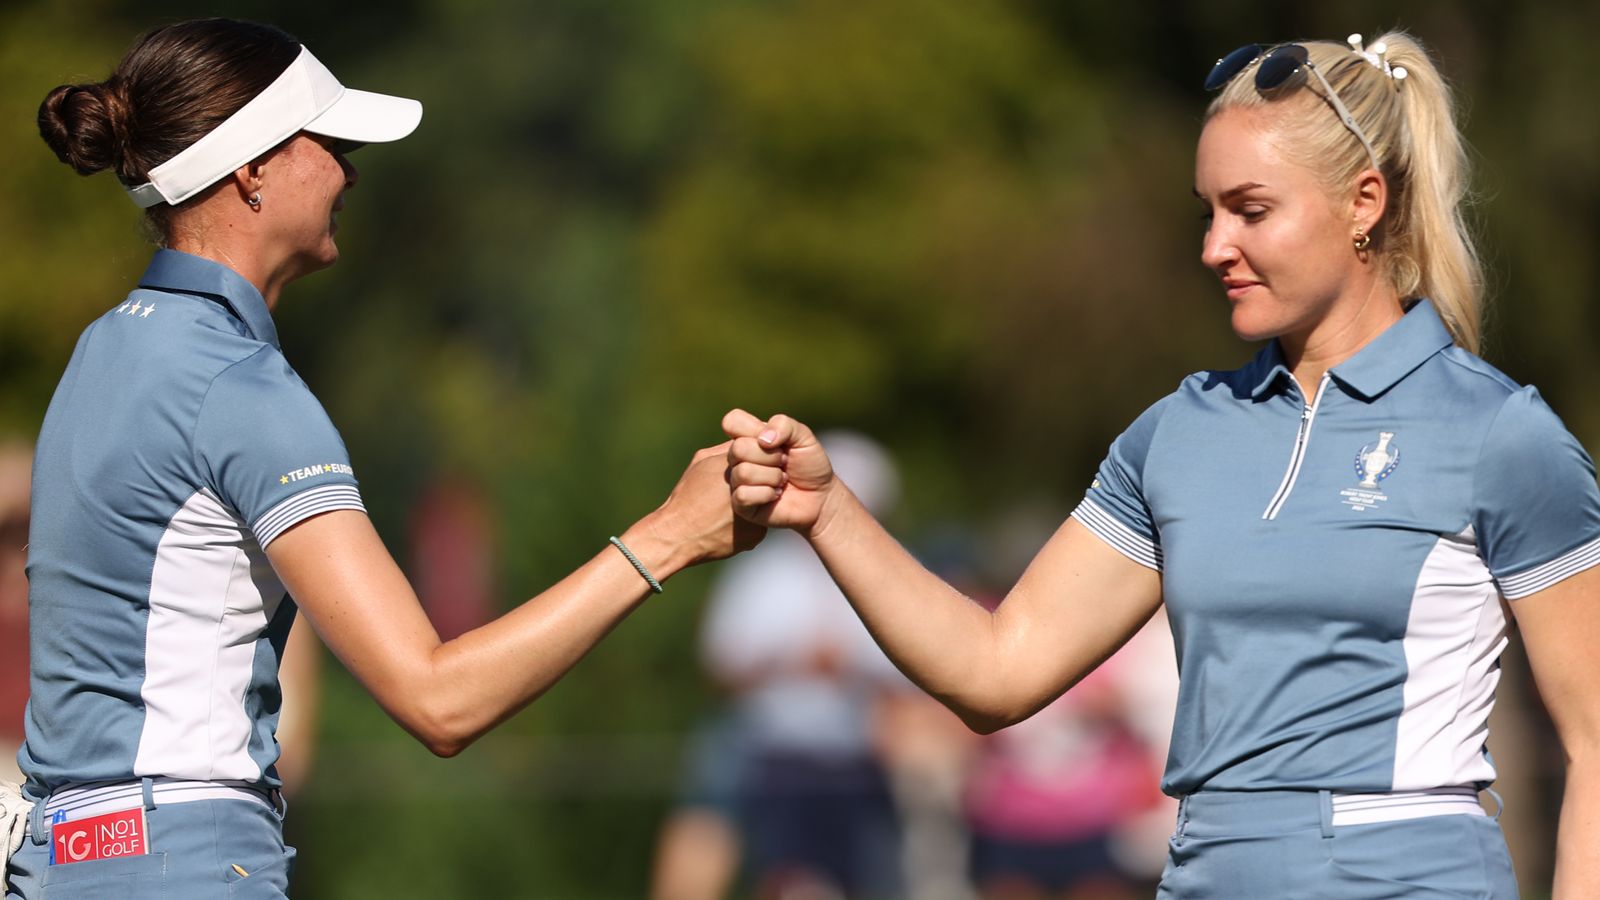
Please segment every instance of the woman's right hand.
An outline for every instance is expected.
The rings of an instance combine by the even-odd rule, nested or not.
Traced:
[[[734,511],[744,519],[764,526],[789,528],[808,536],[817,533],[824,528],[844,486],[835,476],[828,456],[808,426],[782,414],[765,421],[741,409],[734,409],[723,418],[723,430],[733,441],[728,451],[729,481]]]
[[[732,514],[727,498],[728,466],[727,455],[731,441],[697,451],[664,504],[623,533],[622,540],[638,554],[654,556],[658,547],[666,558],[660,565],[663,578],[679,569],[705,562],[722,559],[752,548],[763,539],[765,528]]]

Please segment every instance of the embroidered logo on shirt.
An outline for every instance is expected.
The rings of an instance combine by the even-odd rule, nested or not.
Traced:
[[[144,318],[148,318],[156,308],[155,304],[142,305],[136,301],[129,301],[114,309],[115,313]]]
[[[1378,441],[1363,446],[1356,454],[1354,468],[1359,481],[1356,488],[1341,491],[1344,504],[1358,511],[1370,509],[1388,499],[1387,495],[1377,489],[1379,483],[1391,475],[1400,462],[1400,448],[1393,442],[1394,432],[1380,431]]]
[[[338,463],[330,463],[328,464],[318,464],[288,472],[279,477],[280,484],[287,484],[309,478],[332,474],[341,474],[353,476],[353,468],[349,465]]]

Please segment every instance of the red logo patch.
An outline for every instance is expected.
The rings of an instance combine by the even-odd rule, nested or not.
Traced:
[[[52,825],[53,859],[54,864],[63,864],[110,858],[144,855],[149,853],[144,809],[140,807]]]

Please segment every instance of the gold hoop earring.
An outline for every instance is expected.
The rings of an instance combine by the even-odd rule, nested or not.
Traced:
[[[259,211],[262,200],[260,192],[256,192],[247,199],[247,204],[254,210]]]
[[[1355,250],[1360,251],[1364,251],[1368,249],[1371,243],[1371,236],[1363,230],[1357,230],[1353,237],[1353,245]]]

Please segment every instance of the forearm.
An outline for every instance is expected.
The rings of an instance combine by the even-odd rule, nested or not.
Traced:
[[[741,409],[724,416],[723,430],[733,438],[728,475],[735,510],[752,521],[794,529],[806,537],[884,651],[907,676],[954,711],[974,730],[987,732],[1027,717],[1064,691],[1131,637],[1161,604],[1160,573],[1126,557],[1070,519],[1054,534],[995,613],[985,610],[923,568],[883,529],[836,476],[821,445],[807,427],[784,415],[763,422]]]
[[[1568,766],[1558,834],[1553,900],[1588,900],[1600,896],[1600,758],[1589,755],[1574,759]]]
[[[285,532],[267,550],[279,575],[328,646],[395,720],[438,755],[453,755],[542,693],[651,592],[645,580],[616,548],[602,544],[596,555],[576,571],[504,617],[442,644],[403,575],[362,513],[338,510],[311,519]],[[683,528],[662,527],[660,509],[627,532],[622,539],[660,581],[707,554]]]
[[[999,669],[994,615],[921,566],[846,489],[837,491],[826,522],[807,536],[817,554],[888,657],[915,683],[953,710],[975,729],[992,731],[1006,698],[997,695],[1004,682],[993,677]]]
[[[432,748],[449,754],[467,745],[548,690],[643,600],[652,595],[647,583],[616,548],[608,546],[560,582],[498,619],[437,646],[428,656],[425,669],[413,679],[419,706],[412,714],[430,734],[417,736]],[[666,579],[683,567],[672,547],[631,531],[622,538],[658,580]]]

